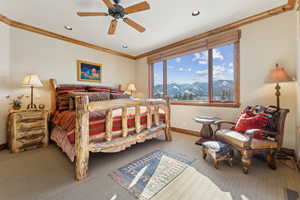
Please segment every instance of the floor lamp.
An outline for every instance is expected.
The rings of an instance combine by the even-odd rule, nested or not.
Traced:
[[[276,94],[276,102],[277,108],[279,111],[280,107],[280,97],[281,95],[280,90],[281,88],[279,84],[280,83],[294,81],[292,77],[290,77],[283,67],[280,67],[277,63],[276,66],[268,75],[265,82],[268,83],[276,83],[275,89],[276,91],[275,96]]]

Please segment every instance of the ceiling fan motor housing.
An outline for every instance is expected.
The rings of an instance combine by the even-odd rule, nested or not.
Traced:
[[[118,19],[122,18],[127,14],[124,12],[124,8],[121,5],[117,4],[116,5],[115,3],[113,7],[108,9],[108,11],[109,15],[116,19]],[[121,2],[118,0],[113,0],[116,2]]]

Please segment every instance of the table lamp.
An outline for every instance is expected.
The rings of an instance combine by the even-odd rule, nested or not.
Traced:
[[[135,84],[131,83],[130,85],[129,83],[127,90],[125,91],[131,95],[133,95],[133,93],[137,90],[135,86]]]
[[[33,74],[30,74],[26,75],[23,81],[23,86],[26,87],[30,87],[31,89],[31,102],[27,107],[27,109],[35,109],[37,108],[35,104],[33,102],[33,88],[36,87],[43,87],[43,85],[40,80],[38,76],[39,75]]]
[[[281,87],[280,87],[279,83],[288,82],[294,81],[292,77],[290,77],[283,67],[279,67],[278,63],[277,65],[276,63],[276,67],[272,70],[271,71],[268,75],[265,81],[267,83],[276,83],[276,88],[275,86],[276,94],[275,92],[277,103],[277,109],[280,109],[280,95],[281,95],[280,91]]]

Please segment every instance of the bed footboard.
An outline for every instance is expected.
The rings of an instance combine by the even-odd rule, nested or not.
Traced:
[[[122,146],[126,147],[126,143],[131,144],[149,139],[153,136],[160,130],[160,132],[164,131],[166,141],[171,141],[172,139],[170,131],[170,109],[168,100],[160,100],[148,99],[144,100],[140,99],[119,99],[107,101],[89,102],[88,96],[75,96],[76,110],[76,125],[75,136],[76,164],[76,179],[81,180],[87,176],[89,153],[90,151],[95,152],[104,152],[109,147],[115,144],[112,137],[113,119],[114,119],[113,112],[117,109],[122,111],[121,115],[122,117],[122,138],[119,138],[120,149],[124,149],[120,147]],[[106,121],[105,138],[106,142],[99,144],[89,144],[89,112],[93,112],[95,111],[101,111],[106,112]],[[135,130],[136,134],[134,138],[133,136],[128,137],[128,109],[135,106],[135,111],[134,115],[135,119]],[[147,121],[146,128],[141,127],[141,107],[146,107]],[[160,110],[164,110],[164,122],[160,122]],[[152,116],[154,117],[154,121],[152,121]]]

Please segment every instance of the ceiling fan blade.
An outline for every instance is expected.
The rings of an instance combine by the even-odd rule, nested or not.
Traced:
[[[77,15],[82,17],[87,16],[108,16],[108,14],[103,12],[77,12]]]
[[[140,32],[144,32],[146,29],[142,26],[138,24],[132,20],[128,18],[124,18],[123,21],[130,26]]]
[[[110,0],[102,0],[106,5],[108,8],[113,8],[113,5]]]
[[[112,21],[109,28],[108,33],[109,35],[113,35],[115,33],[117,26],[117,20],[112,20]]]
[[[134,5],[128,7],[124,9],[125,13],[128,14],[129,14],[142,11],[150,9],[150,5],[145,1],[144,2],[138,3]]]

